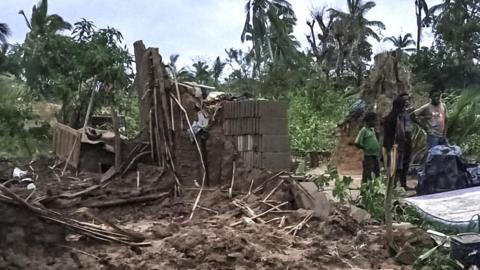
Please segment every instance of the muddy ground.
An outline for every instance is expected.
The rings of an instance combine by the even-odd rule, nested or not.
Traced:
[[[133,247],[116,243],[101,242],[75,233],[61,226],[47,222],[27,210],[1,202],[0,240],[2,247],[0,253],[0,269],[196,269],[412,269],[407,265],[402,265],[390,258],[384,243],[384,228],[369,221],[360,224],[351,217],[347,208],[336,204],[327,219],[313,218],[293,236],[291,228],[302,221],[310,212],[303,209],[297,209],[289,191],[288,185],[283,185],[268,198],[267,203],[276,204],[286,202],[279,211],[273,211],[263,216],[261,221],[244,219],[245,213],[233,203],[247,205],[257,214],[272,208],[261,202],[277,184],[279,180],[271,180],[259,193],[247,195],[247,190],[233,192],[233,197],[229,199],[228,186],[205,188],[192,220],[189,218],[198,190],[197,186],[185,187],[181,196],[172,191],[168,197],[148,202],[101,208],[91,208],[92,212],[123,228],[142,233],[151,245],[144,247]],[[87,222],[100,223],[84,215],[78,210],[93,203],[156,193],[173,183],[168,174],[150,166],[140,164],[139,169],[142,175],[139,188],[135,171],[122,178],[112,178],[106,186],[74,198],[58,198],[59,194],[79,192],[100,182],[101,174],[75,174],[68,171],[61,177],[62,166],[51,169],[55,161],[46,159],[19,166],[34,175],[37,188],[33,193],[17,180],[10,180],[14,164],[0,161],[0,181],[30,203],[41,202],[47,207],[64,215]],[[399,245],[419,236],[420,229],[413,227],[396,230],[396,239]],[[253,186],[252,191],[271,175],[255,172],[257,180]],[[420,239],[421,245],[428,245],[428,239]]]

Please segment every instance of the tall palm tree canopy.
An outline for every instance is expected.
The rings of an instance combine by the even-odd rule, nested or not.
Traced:
[[[329,9],[332,15],[333,16],[345,22],[345,25],[349,27],[350,33],[356,36],[362,35],[368,37],[372,37],[378,41],[381,39],[377,33],[371,28],[374,27],[384,30],[386,26],[380,21],[370,21],[365,18],[366,13],[377,5],[372,1],[365,2],[365,3],[361,0],[347,0],[348,12],[344,12],[339,10],[333,9]]]
[[[72,29],[72,25],[65,21],[64,21],[62,17],[56,14],[48,14],[48,0],[41,0],[38,4],[33,6],[32,9],[31,19],[29,21],[26,16],[24,11],[20,9],[19,14],[23,16],[26,22],[28,28],[33,32],[40,35],[44,35],[50,33],[55,33],[59,31]]]
[[[295,58],[296,51],[299,45],[292,33],[296,22],[295,14],[291,5],[287,0],[248,0],[245,6],[246,16],[244,27],[241,36],[241,42],[252,41],[252,52],[255,66],[254,70],[259,70],[261,65],[269,61],[271,62],[282,61]]]
[[[386,41],[391,42],[396,48],[396,50],[401,51],[413,51],[416,49],[412,48],[407,48],[412,45],[414,46],[416,44],[412,37],[411,33],[408,33],[403,36],[401,34],[397,37],[393,36],[387,37],[383,40]]]

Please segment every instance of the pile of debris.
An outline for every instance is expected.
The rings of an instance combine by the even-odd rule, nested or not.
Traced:
[[[21,167],[36,187],[27,190],[23,181],[11,180],[12,168],[0,169],[0,204],[18,209],[37,223],[47,224],[60,233],[51,239],[39,240],[40,245],[50,243],[67,249],[69,254],[62,263],[47,260],[51,255],[43,256],[26,252],[22,256],[38,258],[37,269],[51,265],[91,269],[162,269],[166,268],[227,269],[286,269],[326,269],[351,267],[376,268],[398,268],[383,246],[383,227],[366,225],[364,221],[351,216],[350,210],[332,204],[323,193],[307,191],[297,179],[289,174],[289,152],[286,107],[268,102],[251,102],[225,105],[233,100],[232,96],[220,95],[212,99],[207,97],[204,86],[180,82],[170,77],[156,48],[146,48],[141,41],[134,45],[137,71],[135,85],[140,105],[140,134],[131,141],[114,134],[86,128],[78,130],[59,124],[55,126],[54,146],[58,160],[40,160]],[[0,215],[15,215],[14,210],[7,210]],[[30,235],[39,232],[22,229]],[[27,223],[19,222],[17,226],[28,227]],[[274,141],[281,143],[281,147],[274,147]],[[224,111],[229,107],[226,122]]]
[[[69,169],[61,176],[61,168],[49,168],[48,164],[31,164],[39,176],[35,183],[38,187],[34,191],[26,190],[23,183],[16,181],[8,183],[9,188],[0,187],[1,193],[0,205],[9,205],[29,217],[28,223],[15,222],[19,226],[28,228],[31,224],[42,223],[42,235],[48,238],[50,230],[60,233],[46,241],[40,240],[38,247],[43,248],[47,255],[23,254],[24,260],[35,264],[36,269],[56,269],[52,266],[70,265],[73,270],[81,266],[85,269],[160,269],[170,268],[225,269],[283,269],[287,266],[296,269],[324,269],[357,267],[401,269],[390,257],[384,244],[384,226],[369,225],[367,220],[356,220],[349,209],[332,203],[320,192],[307,192],[295,178],[284,172],[274,174],[266,172],[236,168],[230,183],[213,188],[203,187],[202,197],[195,203],[201,186],[183,187],[182,196],[176,196],[175,192],[165,193],[155,189],[168,177],[171,185],[175,183],[174,177],[161,172],[157,166],[139,164],[138,169],[142,175],[138,189],[135,170],[122,177],[115,177],[101,184],[101,174],[84,174],[72,175]],[[160,197],[141,202],[130,199],[145,197],[149,190]],[[418,231],[399,237],[403,242],[419,235]],[[17,214],[12,211],[2,211],[2,220],[12,220],[8,216]],[[28,240],[41,232],[24,230]],[[59,246],[57,258],[49,249],[50,245]],[[196,203],[197,207],[192,218],[192,207]],[[10,256],[2,255],[12,265]],[[120,204],[108,203],[113,201],[124,203]],[[60,182],[55,178],[55,174],[59,176]],[[249,178],[248,185],[242,185]],[[13,227],[4,232],[12,232]]]

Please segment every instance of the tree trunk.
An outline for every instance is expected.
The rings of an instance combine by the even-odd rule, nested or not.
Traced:
[[[421,22],[422,12],[422,8],[420,0],[416,0],[415,2],[416,10],[417,28],[417,39],[416,48],[418,52],[420,49],[421,35],[422,27]]]
[[[308,21],[307,20],[307,24],[310,30],[310,38],[307,38],[309,42],[312,49],[312,51],[316,58],[317,62],[318,63],[320,64],[322,60],[318,49],[316,40],[315,35],[314,29],[315,21],[310,22]]]
[[[95,88],[93,88],[91,93],[90,98],[88,105],[87,110],[85,117],[83,128],[86,128],[88,124],[90,117],[91,110],[94,98],[95,92]]]

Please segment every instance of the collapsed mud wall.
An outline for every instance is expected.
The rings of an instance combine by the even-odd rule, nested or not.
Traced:
[[[290,161],[290,151],[288,133],[287,108],[285,104],[269,101],[245,101],[237,102],[230,98],[207,100],[206,87],[193,83],[184,83],[176,81],[174,75],[168,71],[157,48],[146,48],[143,42],[138,41],[134,43],[137,73],[134,84],[139,98],[140,114],[140,134],[136,140],[149,145],[150,160],[162,168],[168,168],[175,172],[182,184],[191,185],[196,181],[200,183],[206,171],[206,185],[215,185],[229,182],[233,171],[233,160],[239,160],[235,164],[249,168],[263,168],[273,170],[288,170]],[[201,129],[201,133],[196,133],[197,142],[194,141],[190,131],[190,125]],[[199,125],[195,126],[195,121],[200,122],[201,115],[208,120],[208,125],[204,127]],[[230,114],[224,115],[226,104],[231,106]],[[227,122],[236,125],[224,125]]]
[[[60,265],[56,259],[64,253],[61,245],[65,243],[65,238],[66,234],[63,228],[57,225],[48,223],[40,219],[28,211],[17,206],[0,202],[0,269],[73,269]]]
[[[204,160],[207,173],[206,183],[211,185],[221,183],[223,179],[227,179],[231,170],[231,160],[228,156],[234,154],[224,150],[229,147],[226,143],[221,124],[222,118],[221,112],[214,118],[214,111],[203,103],[202,88],[181,83],[170,78],[157,48],[146,48],[142,41],[138,41],[134,43],[137,73],[134,84],[139,98],[140,114],[140,134],[136,140],[145,143],[149,143],[151,147],[150,156],[159,167],[169,167],[174,170],[182,184],[191,185],[196,181],[200,183],[203,173],[202,159]],[[210,117],[208,128],[208,139],[198,139],[198,147],[189,134],[190,125],[197,121],[199,110]],[[203,155],[199,156],[199,147]]]

